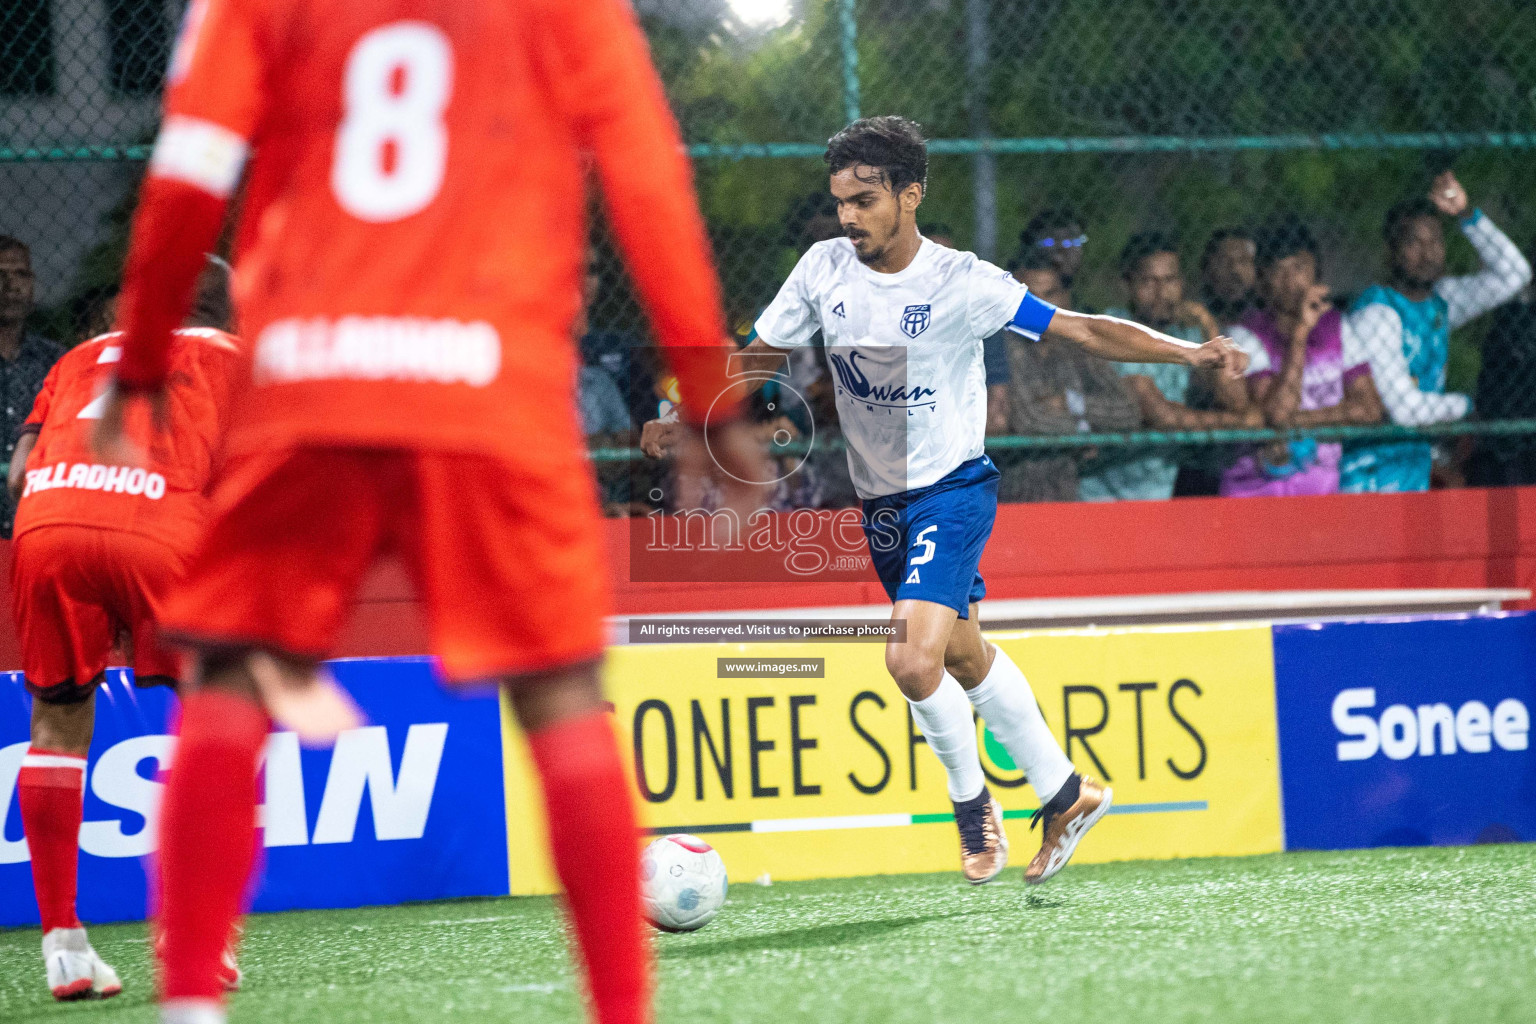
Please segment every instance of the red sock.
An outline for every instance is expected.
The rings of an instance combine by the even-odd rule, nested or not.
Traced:
[[[222,999],[219,969],[221,952],[241,909],[241,901],[254,860],[257,761],[270,724],[266,713],[250,700],[217,690],[195,692],[183,702],[180,738],[163,799],[160,821],[161,926],[163,937],[161,992],[162,999]]]
[[[546,727],[528,737],[543,788],[554,862],[566,893],[566,902],[587,974],[597,1024],[647,1024],[650,1020],[650,949],[643,922],[640,895],[638,835],[634,806],[608,714],[599,712]]]
[[[77,928],[81,926],[76,913],[78,846],[81,825],[86,758],[30,746],[23,758],[18,778],[19,803],[24,832],[30,853],[34,885],[44,933],[57,928]]]

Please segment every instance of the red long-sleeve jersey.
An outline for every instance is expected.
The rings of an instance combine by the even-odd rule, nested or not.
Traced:
[[[168,343],[167,425],[156,430],[147,409],[132,410],[125,428],[142,447],[148,459],[144,467],[103,465],[91,447],[90,428],[100,414],[101,399],[112,369],[121,356],[120,335],[109,334],[81,343],[60,358],[50,371],[21,430],[39,434],[28,464],[13,531],[18,538],[34,528],[62,524],[124,531],[150,537],[181,553],[189,551],[202,534],[209,511],[207,492],[216,467],[228,395],[240,373],[237,339],[216,329],[193,328],[174,331]]]
[[[230,415],[230,454],[300,442],[483,450],[529,460],[572,459],[583,443],[573,401],[576,359],[569,335],[578,304],[587,238],[585,181],[595,168],[612,226],[690,406],[704,411],[725,386],[724,316],[687,161],[634,14],[621,0],[194,0],[173,59],[163,122],[136,218],[119,324],[126,337],[117,379],[128,387],[154,388],[164,381],[169,330],[180,322],[205,250],[213,246],[229,196],[245,177],[235,248],[235,293],[249,375]]]

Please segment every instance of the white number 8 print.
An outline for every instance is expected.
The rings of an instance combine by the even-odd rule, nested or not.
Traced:
[[[361,220],[376,223],[398,220],[421,211],[433,201],[443,184],[449,142],[443,116],[452,92],[453,61],[451,43],[440,29],[426,22],[403,21],[368,32],[353,47],[344,69],[343,92],[344,114],[336,140],[331,175],[332,189],[343,209]]]

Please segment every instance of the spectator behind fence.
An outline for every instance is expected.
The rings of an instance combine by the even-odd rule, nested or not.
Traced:
[[[1369,288],[1356,302],[1348,318],[1371,366],[1375,386],[1393,424],[1416,426],[1458,420],[1469,414],[1472,404],[1466,395],[1445,393],[1450,331],[1510,299],[1530,281],[1531,266],[1515,245],[1479,210],[1468,211],[1468,194],[1449,170],[1436,178],[1428,197],[1399,202],[1387,214],[1384,231],[1390,263],[1391,282]],[[1432,446],[1426,442],[1346,445],[1341,468],[1341,490],[1348,492],[1425,491],[1430,485]],[[1481,259],[1482,269],[1473,275],[1444,278],[1445,242],[1440,215],[1460,218],[1460,228]]]
[[[589,448],[630,447],[636,440],[628,400],[610,372],[598,363],[584,363],[578,369],[577,388],[578,409]],[[629,467],[624,462],[600,462],[594,466],[601,500],[607,515],[625,515],[629,513],[630,477]],[[594,261],[589,260],[584,286],[583,303],[574,325],[574,336],[584,341],[592,337],[588,317],[588,311],[597,294],[599,283]]]
[[[623,395],[611,376],[603,368],[585,365],[580,368],[578,386],[579,409],[585,433],[592,445],[614,443],[627,445],[633,441],[633,424]]]
[[[0,235],[0,398],[4,411],[4,453],[8,462],[15,448],[18,430],[27,417],[49,371],[65,350],[58,344],[26,329],[26,322],[34,307],[34,279],[29,248],[20,239]],[[11,537],[15,506],[10,494],[0,487],[0,536]]]
[[[1130,307],[1106,310],[1107,314],[1133,320],[1195,344],[1206,342],[1220,333],[1208,310],[1185,297],[1178,252],[1170,237],[1158,231],[1134,234],[1120,254],[1120,270],[1130,298]],[[1183,365],[1115,363],[1114,368],[1125,378],[1127,387],[1138,402],[1144,426],[1156,430],[1202,430],[1259,425],[1259,414],[1249,401],[1243,382],[1216,377],[1210,381],[1218,408],[1194,409],[1185,404],[1192,380],[1189,368]],[[1180,467],[1171,457],[1151,455],[1118,462],[1081,477],[1079,490],[1083,500],[1093,501],[1170,499]]]
[[[1252,234],[1244,228],[1228,227],[1213,232],[1203,249],[1200,264],[1202,295],[1205,305],[1218,325],[1222,327],[1239,322],[1244,314],[1255,304],[1256,266],[1256,243]]]
[[[1484,420],[1536,419],[1536,308],[1529,283],[1518,299],[1496,310],[1483,349],[1483,355],[1474,404]],[[1536,440],[1523,434],[1505,437],[1492,436],[1479,438],[1467,467],[1467,484],[1478,487],[1528,485],[1536,484]]]
[[[121,284],[115,283],[91,288],[81,297],[78,308],[80,312],[77,318],[78,328],[71,346],[112,331],[116,321],[117,302]]]
[[[598,326],[592,322],[592,312],[602,307],[604,278],[596,251],[589,251],[584,282],[584,305],[578,314],[575,331],[583,367],[597,368],[615,385],[625,403],[626,417],[632,424],[655,416],[656,403],[654,397],[656,362],[654,349],[644,344],[639,336],[631,331]],[[584,378],[597,379],[592,375],[583,374]],[[586,406],[582,405],[582,415],[586,416]]]
[[[1008,434],[1011,373],[1007,341],[1010,332],[1004,331],[985,339],[983,348],[985,377],[987,387],[987,434]],[[1072,298],[1050,256],[1042,251],[1024,249],[1009,264],[1009,272],[1039,298],[1062,309],[1073,310]]]
[[[611,372],[599,362],[582,364],[578,378],[578,405],[584,432],[592,445],[611,444],[626,446],[634,443],[633,424],[626,398]],[[583,301],[574,325],[574,334],[579,340],[591,337],[589,311],[596,298],[601,283],[593,261],[589,259],[583,290]]]
[[[988,368],[988,434],[1041,435],[1134,431],[1140,424],[1139,408],[1122,379],[1107,362],[1087,356],[1079,346],[1048,337],[1036,343],[1006,330],[986,340],[984,351]],[[1077,458],[1070,452],[1018,459],[1003,453],[995,460],[1001,471],[999,499],[1008,502],[1078,501]],[[1038,298],[1070,310],[1070,298],[1052,261],[1042,252],[1031,250],[1013,272]]]
[[[1031,252],[1043,253],[1058,272],[1062,287],[1069,293],[1073,293],[1075,278],[1082,266],[1088,237],[1081,218],[1070,207],[1054,207],[1040,211],[1026,225],[1020,235],[1020,250],[1011,262],[1013,266],[1021,266]],[[1073,309],[1082,312],[1093,312],[1077,305],[1074,294]]]
[[[1259,307],[1252,309],[1227,333],[1250,356],[1247,379],[1252,399],[1272,427],[1283,428],[1377,423],[1384,415],[1368,366],[1345,319],[1328,301],[1329,286],[1319,283],[1319,250],[1314,236],[1296,217],[1290,215],[1267,224],[1256,239]],[[1277,442],[1246,453],[1222,476],[1222,496],[1299,495],[1331,494],[1338,492],[1341,444],[1303,440]]]

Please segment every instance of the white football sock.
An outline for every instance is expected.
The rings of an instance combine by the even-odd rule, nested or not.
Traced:
[[[90,952],[91,948],[84,926],[76,928],[55,928],[44,935],[42,942],[43,955],[46,957],[57,951],[65,951],[77,953]]]
[[[1042,806],[1057,793],[1075,769],[1048,728],[1026,678],[1005,652],[998,648],[990,673],[977,687],[966,692],[971,704],[1031,783]]]
[[[979,758],[977,736],[971,705],[958,681],[945,672],[939,686],[932,695],[920,701],[908,701],[918,726],[930,748],[945,767],[949,794],[953,802],[964,802],[976,798],[986,785]]]

